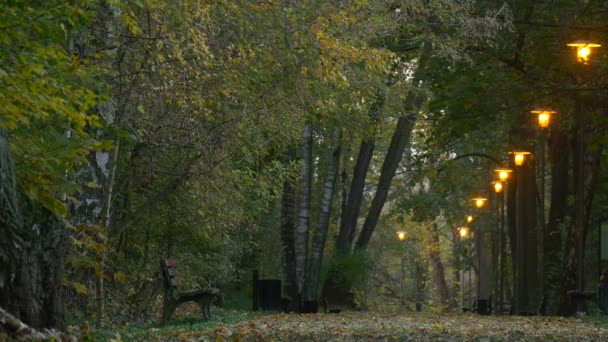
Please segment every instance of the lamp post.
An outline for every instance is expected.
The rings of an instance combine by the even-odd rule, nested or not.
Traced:
[[[494,262],[496,277],[494,284],[494,292],[496,299],[496,305],[495,313],[499,314],[502,306],[502,301],[501,288],[500,286],[502,278],[500,265],[503,263],[501,253],[503,241],[502,242],[501,238],[502,204],[501,198],[503,193],[504,188],[504,184],[501,180],[497,180],[493,182],[493,187],[496,194],[497,203],[498,225],[497,234],[495,235],[496,247],[494,251]]]
[[[528,295],[526,286],[527,280],[525,253],[525,226],[526,221],[524,216],[525,212],[524,204],[526,201],[521,168],[531,153],[526,151],[514,151],[508,153],[513,155],[513,161],[517,168],[516,177],[515,235],[515,255],[514,284],[513,288],[514,296],[514,311],[516,315],[528,311]]]
[[[498,277],[497,310],[497,314],[502,314],[502,309],[504,304],[504,300],[506,253],[506,240],[504,222],[505,215],[504,214],[504,195],[505,191],[504,188],[512,171],[511,169],[497,169],[496,171],[501,186],[497,186],[498,183],[495,183],[495,190],[498,201],[498,226],[499,234],[498,238],[499,260],[498,271],[499,277]]]
[[[545,155],[546,133],[546,129],[548,128],[551,118],[558,112],[548,109],[538,109],[536,110],[532,110],[531,113],[537,115],[538,120],[538,124],[541,130],[540,135],[540,200],[539,213],[540,219],[538,233],[539,264],[538,268],[539,272],[539,300],[543,301],[544,293],[544,261],[545,257],[544,244],[544,232],[546,224],[545,207]]]
[[[405,255],[403,254],[401,255],[400,266],[400,310],[403,311],[405,304],[405,297],[404,299],[405,287],[404,281],[405,273]],[[407,232],[403,231],[398,231],[396,234],[399,241],[403,242],[402,243],[406,240],[408,236]]]
[[[576,292],[584,292],[584,256],[585,234],[585,223],[584,216],[585,212],[584,203],[584,161],[585,145],[584,141],[585,119],[584,113],[581,107],[580,100],[576,98],[576,110],[577,138],[576,157],[575,206],[575,218],[576,244],[575,248],[576,268]],[[584,65],[589,64],[589,58],[593,48],[601,47],[602,45],[588,40],[578,40],[567,44],[567,46],[577,48],[577,61]],[[584,312],[584,303],[580,296],[576,296],[576,312]]]
[[[480,228],[482,228],[478,223],[475,239],[475,248],[477,256],[477,268],[478,272],[477,283],[477,311],[481,314],[488,314],[488,301],[491,290],[487,288],[489,270],[486,263],[485,252],[482,248],[482,242],[484,231]],[[474,197],[472,200],[476,209],[482,209],[487,203],[488,199],[484,197]]]
[[[467,247],[463,247],[464,255],[463,255],[465,263],[464,262],[465,267],[462,270],[461,291],[462,289],[462,307],[464,311],[465,301],[466,297],[468,305],[471,305],[471,277],[470,273],[472,268],[468,264],[468,258]],[[469,238],[471,231],[467,226],[457,227],[457,235],[459,240],[464,240]],[[465,296],[467,292],[466,290],[465,282],[467,279],[467,272],[468,274],[468,296]],[[467,218],[467,223],[471,223],[473,221],[473,217],[469,215]],[[472,309],[470,306],[468,310]]]

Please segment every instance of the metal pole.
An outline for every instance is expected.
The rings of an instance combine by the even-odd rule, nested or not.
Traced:
[[[504,295],[505,270],[506,256],[506,241],[504,229],[504,194],[507,189],[503,189],[503,191],[499,195],[499,233],[498,231],[499,239],[499,268],[498,273],[499,277],[498,281],[499,287],[497,297],[497,312],[499,315],[502,314]]]
[[[545,151],[546,133],[544,127],[541,131],[540,154],[541,161],[540,180],[540,204],[539,208],[540,214],[540,226],[538,230],[539,266],[538,264],[539,276],[539,300],[542,305],[544,301],[544,232],[546,223],[545,214]]]
[[[500,289],[500,262],[501,264],[500,255],[501,246],[500,233],[500,217],[501,209],[500,207],[501,203],[500,198],[502,195],[502,191],[496,193],[496,211],[497,215],[496,220],[497,226],[496,224],[497,229],[493,235],[493,239],[495,242],[494,246],[493,255],[495,263],[494,263],[493,267],[495,267],[494,272],[495,276],[494,281],[494,294],[493,301],[494,313],[498,314],[499,293]]]
[[[576,102],[577,118],[578,123],[577,132],[577,146],[576,163],[577,167],[576,178],[576,216],[575,228],[576,244],[575,252],[576,260],[576,291],[580,293],[584,291],[584,250],[585,238],[584,215],[584,155],[585,151],[584,140],[584,128],[585,120],[584,113],[581,107],[579,98]],[[577,313],[584,312],[584,301],[577,296],[576,305],[576,309]]]
[[[402,312],[404,311],[405,301],[404,295],[405,291],[404,279],[405,275],[405,256],[401,256],[400,275],[400,311]]]

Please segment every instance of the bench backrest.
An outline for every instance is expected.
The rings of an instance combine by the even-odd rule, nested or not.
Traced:
[[[163,278],[163,282],[165,289],[169,291],[176,290],[180,287],[181,283],[178,274],[176,260],[169,258],[160,260]]]

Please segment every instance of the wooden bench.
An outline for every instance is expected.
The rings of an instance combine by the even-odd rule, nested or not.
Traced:
[[[220,295],[220,290],[216,288],[205,288],[194,291],[186,292],[178,292],[181,284],[178,274],[177,267],[175,259],[161,259],[161,267],[163,279],[164,294],[163,295],[163,311],[161,325],[167,323],[175,310],[179,305],[188,302],[194,302],[198,304],[205,320],[210,319],[210,306],[213,300]]]

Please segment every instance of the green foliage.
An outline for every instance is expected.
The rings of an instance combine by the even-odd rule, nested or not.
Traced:
[[[331,256],[327,263],[323,265],[323,269],[322,274],[326,275],[323,276],[320,283],[326,278],[329,272],[334,273],[338,287],[342,286],[348,288],[354,284],[356,284],[364,279],[374,264],[374,260],[365,252],[361,251],[355,251],[354,253],[347,255],[335,253]]]
[[[0,125],[8,130],[17,170],[19,184],[29,198],[40,202],[53,212],[66,216],[67,212],[61,200],[61,196],[75,192],[78,188],[75,184],[65,179],[65,174],[86,163],[86,155],[93,150],[98,150],[107,146],[91,137],[88,131],[101,125],[99,118],[91,113],[93,106],[103,99],[104,84],[98,80],[103,71],[97,63],[99,55],[86,56],[65,47],[71,44],[71,34],[88,23],[91,16],[92,1],[68,2],[55,0],[40,2],[7,1],[0,8],[0,45],[2,49],[0,56]]]

